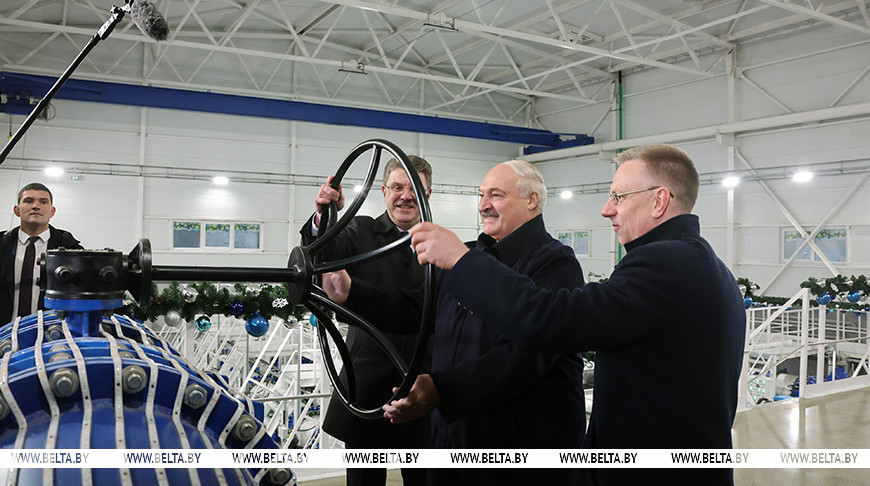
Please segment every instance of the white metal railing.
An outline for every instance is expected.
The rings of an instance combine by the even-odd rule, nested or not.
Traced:
[[[251,337],[246,333],[243,320],[232,317],[214,316],[211,330],[199,333],[190,322],[176,327],[153,325],[156,334],[177,350],[196,368],[223,375],[233,391],[263,402],[265,406],[265,426],[268,434],[278,433],[282,448],[328,448],[341,447],[340,441],[321,433],[322,417],[333,389],[325,370],[316,328],[306,319],[285,321],[278,318],[271,319],[269,330],[265,336],[258,338]],[[330,351],[337,368],[341,368],[341,359],[333,344]]]
[[[840,310],[836,304],[814,307],[810,305],[811,296],[808,289],[803,288],[782,306],[754,307],[747,310],[746,340],[737,409],[746,409],[781,394],[784,385],[795,383],[800,398],[814,397],[870,385],[870,318],[866,311]]]

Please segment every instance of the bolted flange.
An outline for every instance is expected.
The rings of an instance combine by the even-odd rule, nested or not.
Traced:
[[[267,477],[271,484],[279,485],[283,485],[288,483],[292,477],[291,471],[287,468],[274,468],[269,470]]]
[[[189,407],[195,409],[202,407],[205,403],[207,398],[207,392],[203,387],[197,384],[191,384],[186,387],[184,395],[183,403]]]
[[[52,393],[59,398],[65,398],[70,396],[77,392],[79,387],[79,379],[76,372],[68,368],[60,368],[53,373],[49,379],[49,382]]]
[[[9,339],[5,339],[1,341],[0,342],[0,357],[4,356],[6,353],[11,351],[12,349],[12,341]]]
[[[10,408],[8,404],[5,399],[1,396],[0,397],[0,421],[4,420],[9,414],[10,412]]]
[[[73,359],[73,356],[68,353],[64,352],[56,352],[49,358],[48,363],[52,363],[60,361],[69,360]]]
[[[239,418],[231,432],[232,436],[238,440],[245,442],[250,441],[255,435],[258,429],[255,419],[249,415],[244,415]]]
[[[69,351],[70,347],[65,344],[59,343],[60,344],[56,344],[52,345],[49,349],[49,352],[68,351]]]
[[[122,389],[124,393],[133,394],[140,392],[147,386],[147,376],[144,370],[140,366],[132,365],[124,368],[122,372]]]
[[[64,338],[63,330],[61,326],[57,324],[46,327],[45,332],[45,336],[46,340],[52,341],[57,340]]]

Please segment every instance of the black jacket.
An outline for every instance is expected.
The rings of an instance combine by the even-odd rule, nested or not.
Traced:
[[[362,419],[352,414],[340,403],[337,393],[333,393],[324,421],[323,430],[357,448],[425,448],[429,443],[429,425],[426,419],[398,426],[391,424],[385,419]],[[401,383],[400,375],[386,355],[365,333],[350,325],[347,341],[357,380],[358,401],[364,408],[375,408],[385,404],[392,395],[392,388]],[[366,216],[357,216],[348,225],[324,250],[324,262],[367,253],[380,248],[400,238],[400,233],[385,211],[376,219]],[[419,265],[409,245],[376,260],[352,266],[346,269],[351,276],[365,279],[383,287],[411,289],[418,288],[422,283],[425,269]],[[409,363],[416,344],[416,337],[405,334],[390,334],[386,336]],[[306,245],[314,241],[311,231],[311,218],[301,229],[302,243]],[[346,375],[342,369],[341,379],[346,381]],[[419,325],[419,319],[412,324]]]
[[[487,326],[484,317],[470,310],[462,296],[440,286],[436,309],[434,344],[431,376],[439,393],[440,404],[432,413],[432,447],[442,449],[515,449],[554,448],[575,449],[581,447],[585,428],[585,403],[582,382],[583,363],[581,357],[571,354],[545,354],[511,342],[493,327]],[[482,235],[474,246],[496,255],[499,260],[498,267],[523,274],[544,288],[581,287],[584,282],[581,268],[572,250],[548,235],[540,214],[497,243],[488,235]],[[577,484],[578,471],[565,469],[543,470],[519,469],[451,469],[434,471],[434,484],[467,485],[490,484],[516,485],[539,484]],[[385,292],[354,279],[346,305],[365,316],[382,313],[395,319],[379,321],[386,325],[399,325],[419,318],[421,292]],[[491,300],[502,301],[498,291],[491,291],[490,276],[478,275],[480,288]]]
[[[14,261],[17,250],[19,226],[7,231],[0,232],[0,323],[5,324],[13,320],[12,314],[15,284],[14,279]],[[50,226],[50,235],[47,245],[48,250],[60,248],[73,249],[83,249],[79,242],[70,232]],[[38,309],[44,309],[44,300],[45,288],[40,288]]]
[[[555,290],[539,287],[532,279],[507,269],[482,252],[473,250],[462,257],[449,274],[443,288],[461,298],[463,304],[510,338],[534,348],[552,352],[597,351],[593,405],[585,447],[596,449],[694,448],[731,449],[731,428],[736,410],[745,332],[745,311],[734,276],[700,235],[698,217],[689,214],[674,217],[626,245],[627,254],[604,283]],[[732,484],[732,469],[660,470],[604,469],[590,471],[590,484]]]

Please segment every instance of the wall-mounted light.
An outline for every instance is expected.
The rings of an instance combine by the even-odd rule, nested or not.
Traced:
[[[212,180],[213,184],[220,186],[224,186],[228,185],[229,181],[230,180],[226,177],[222,176],[214,176]]]
[[[565,200],[570,199],[574,196],[573,195],[572,191],[566,190],[565,190],[560,193],[560,195],[561,199]]]
[[[795,173],[792,177],[795,182],[801,182],[801,183],[810,181],[813,177],[813,173],[808,171],[800,171]]]
[[[735,176],[729,176],[731,177],[726,177],[722,182],[723,187],[730,188],[736,187],[740,182],[740,178]]]
[[[47,167],[44,169],[44,173],[46,176],[53,177],[58,177],[63,176],[64,172],[63,168],[55,166],[49,166],[51,167]]]

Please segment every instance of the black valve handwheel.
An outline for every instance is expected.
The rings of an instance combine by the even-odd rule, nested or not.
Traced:
[[[385,140],[374,139],[359,144],[347,156],[332,181],[332,186],[337,189],[348,169],[363,153],[372,152],[363,190],[359,192],[341,218],[336,221],[337,210],[334,202],[322,213],[317,240],[307,246],[298,246],[291,251],[287,268],[171,266],[152,265],[150,240],[143,238],[130,253],[124,266],[125,286],[142,306],[146,303],[150,295],[152,281],[284,282],[288,285],[288,300],[295,305],[305,305],[318,319],[318,335],[328,375],[342,403],[355,415],[365,418],[379,418],[383,416],[382,408],[365,409],[357,401],[356,379],[348,347],[330,316],[330,310],[343,321],[360,329],[377,343],[403,376],[396,391],[387,403],[405,396],[413,384],[426,356],[434,319],[434,291],[435,271],[432,265],[426,265],[423,287],[423,305],[416,346],[410,364],[406,364],[403,358],[387,338],[363,318],[327,298],[323,289],[311,282],[321,275],[381,257],[408,244],[411,237],[407,235],[377,250],[334,261],[322,261],[323,251],[347,225],[360,209],[377,175],[381,157],[386,152],[400,161],[412,184],[422,221],[432,222],[425,188],[407,156],[399,147]],[[330,338],[334,343],[342,360],[347,379],[347,387],[342,383],[330,351]]]
[[[320,287],[314,286],[314,292],[306,292],[307,296],[304,304],[318,319],[318,332],[327,372],[341,402],[355,415],[365,418],[379,418],[383,416],[382,408],[366,409],[357,403],[355,375],[346,344],[326,310],[331,310],[344,322],[358,328],[375,341],[403,376],[396,391],[387,403],[405,396],[413,384],[424,360],[434,320],[434,284],[435,274],[433,265],[426,265],[423,286],[423,305],[416,346],[411,362],[407,364],[392,344],[382,333],[360,316],[327,298]],[[313,258],[312,275],[319,275],[378,258],[409,244],[410,234],[374,251],[334,261],[323,261],[322,256],[324,250],[355,216],[368,194],[377,175],[381,157],[386,152],[399,161],[410,179],[421,215],[421,221],[432,221],[425,189],[415,169],[406,154],[397,146],[385,140],[373,139],[360,144],[349,153],[333,178],[331,185],[336,190],[350,166],[365,153],[371,152],[370,162],[362,190],[357,194],[340,219],[336,220],[337,210],[334,202],[323,212],[318,230],[318,239],[306,248],[306,252]],[[329,350],[328,336],[332,338],[342,359],[347,381],[347,387],[342,383]]]

